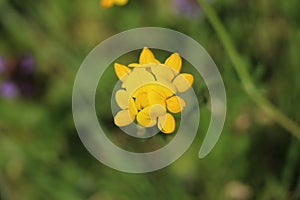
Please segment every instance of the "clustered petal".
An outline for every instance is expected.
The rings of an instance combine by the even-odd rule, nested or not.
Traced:
[[[132,123],[136,120],[138,124],[144,127],[152,127],[156,125],[163,133],[168,134],[173,133],[175,130],[176,124],[174,116],[170,113],[180,113],[186,105],[185,101],[176,94],[184,92],[190,88],[193,83],[194,79],[191,74],[184,73],[180,74],[182,64],[182,60],[178,53],[174,53],[162,64],[157,60],[151,50],[145,47],[141,53],[139,60],[139,63],[132,63],[127,66],[117,63],[115,63],[114,67],[116,75],[122,83],[122,89],[118,90],[115,95],[116,102],[121,110],[114,116],[114,122],[118,127],[126,126]]]

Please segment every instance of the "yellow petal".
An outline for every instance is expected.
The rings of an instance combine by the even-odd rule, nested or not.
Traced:
[[[148,94],[148,98],[149,102],[150,105],[159,104],[165,107],[166,107],[166,99],[174,95],[174,91],[170,90],[169,88],[164,86],[164,85],[157,84],[153,83],[155,84],[150,84],[146,86],[145,85],[145,90],[146,90]]]
[[[157,118],[157,117],[165,115],[166,111],[166,108],[161,105],[157,104],[153,105],[150,106],[149,114],[150,118]]]
[[[133,120],[138,113],[138,111],[135,104],[134,100],[131,98],[129,100],[129,109],[128,107],[131,118],[133,118]]]
[[[137,67],[142,68],[151,68],[153,66],[159,65],[156,63],[152,63],[142,64],[136,63],[132,63],[128,65],[128,67],[137,68]]]
[[[160,62],[154,58],[156,57],[154,55],[146,46],[142,51],[139,59],[139,63],[142,64],[156,63],[159,64]]]
[[[118,112],[114,118],[114,122],[117,126],[122,127],[122,126],[126,126],[132,123],[134,120],[130,114],[129,110],[125,109],[127,110],[122,110]]]
[[[174,113],[178,113],[181,112],[186,105],[184,100],[178,96],[174,96],[170,98],[169,98],[166,100],[167,108],[170,112]]]
[[[128,0],[100,0],[100,4],[102,8],[108,8],[114,5],[118,5],[120,6],[124,5],[128,3]]]
[[[173,81],[173,83],[177,89],[178,91],[179,92],[183,92],[189,89],[193,83],[194,79],[192,75],[190,74],[182,73],[184,74],[179,74]]]
[[[167,67],[169,66],[163,65],[155,65],[151,67],[151,70],[152,72],[155,76],[158,81],[167,81],[171,82],[173,79],[175,75],[175,71],[171,68]]]
[[[129,104],[129,101],[130,97],[127,91],[123,90],[118,90],[115,95],[116,102],[121,109],[127,109]]]
[[[139,88],[147,84],[155,81],[155,79],[153,75],[144,68],[134,68],[134,70],[130,73],[126,79],[127,80],[123,82],[123,86],[122,87],[126,88],[126,89],[129,93],[129,94],[133,96],[134,95],[133,92],[134,92]]]
[[[126,77],[130,74],[131,71],[130,68],[127,67],[118,63],[115,63],[114,65],[114,69],[117,76],[121,81],[125,81]]]
[[[150,115],[150,108],[152,107],[147,107],[140,111],[137,115],[137,121],[141,126],[146,127],[153,127],[156,123],[156,118],[151,118]]]
[[[157,86],[158,88],[162,87],[164,91],[168,97],[173,96],[173,94],[177,92],[177,89],[171,82],[163,80],[158,80],[157,82],[156,80],[156,84],[159,86]]]
[[[109,7],[113,6],[114,3],[113,0],[100,0],[100,3],[101,7],[105,9],[105,8],[109,8]]]
[[[151,105],[158,104],[164,106],[162,107],[166,107],[166,97],[163,95],[162,95],[159,93],[152,91],[154,92],[148,92],[149,104]]]
[[[144,108],[149,106],[149,103],[148,96],[147,92],[142,91],[138,93],[135,100],[135,104],[138,110],[142,110]]]
[[[121,6],[127,4],[128,0],[114,0],[114,3],[117,5]]]
[[[142,65],[137,63],[136,63],[132,63],[127,66],[129,67],[138,67]]]
[[[168,134],[173,133],[175,129],[175,120],[173,116],[170,114],[168,113],[158,118],[158,127],[163,133]]]
[[[182,60],[180,56],[178,55],[180,54],[175,53],[173,54],[168,58],[167,59],[165,62],[165,65],[169,66],[171,68],[177,72],[175,73],[179,73],[181,69],[182,65]]]

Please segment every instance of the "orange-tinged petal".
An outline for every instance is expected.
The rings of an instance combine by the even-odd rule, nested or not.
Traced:
[[[194,79],[192,75],[191,74],[183,73],[184,74],[179,74],[173,81],[173,86],[174,84],[178,91],[179,92],[184,92],[190,88],[193,83]]]
[[[159,64],[160,63],[157,59],[156,61],[154,54],[151,51],[151,50],[146,47],[142,50],[139,60],[139,63],[142,64],[146,64],[155,63]]]
[[[178,96],[174,96],[170,98],[169,98],[166,100],[167,108],[170,112],[174,113],[178,113],[181,112],[186,105],[185,101],[181,98]]]
[[[151,118],[150,115],[150,108],[152,107],[148,106],[150,107],[145,108],[138,113],[137,116],[137,121],[141,126],[146,127],[153,127],[156,123],[156,118]]]
[[[100,0],[100,4],[102,8],[108,8],[114,6],[112,5],[117,5],[122,6],[128,3],[128,0]]]
[[[178,55],[180,54],[175,53],[173,54],[168,58],[167,59],[165,62],[165,65],[169,66],[171,68],[176,71],[176,74],[180,72],[182,65],[182,60],[180,56]]]
[[[168,134],[173,133],[175,130],[175,120],[173,116],[169,113],[168,113],[164,115],[159,117],[158,120],[157,125],[158,123],[158,127],[163,133]]]
[[[114,118],[114,123],[118,126],[120,127],[129,125],[130,124],[134,121],[134,118],[132,118],[128,109],[124,110],[122,110],[117,113]]]
[[[117,63],[114,64],[114,69],[117,76],[121,81],[125,81],[126,78],[124,77],[127,77],[130,73],[131,72],[130,68],[129,68],[124,65]]]
[[[130,97],[127,91],[123,90],[118,90],[115,95],[116,102],[121,109],[127,109],[129,104],[129,101]]]
[[[112,6],[113,6],[114,3],[113,0],[100,0],[100,4],[102,8],[108,8]]]

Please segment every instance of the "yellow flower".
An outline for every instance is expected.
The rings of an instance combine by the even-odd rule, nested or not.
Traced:
[[[122,6],[126,4],[127,4],[128,0],[100,0],[100,4],[102,8],[108,8],[113,6],[114,5]]]
[[[139,63],[135,63],[129,64],[129,67],[136,68],[145,68],[153,73],[156,79],[157,80],[163,82],[169,82],[173,84],[176,88],[178,93],[179,92],[185,92],[193,83],[193,76],[190,74],[185,73],[179,74],[181,70],[182,66],[182,60],[178,53],[174,53],[168,57],[164,63],[165,64],[162,64],[157,60],[153,54],[149,49],[145,47],[142,52],[139,59]]]
[[[180,97],[176,95],[179,92],[183,92],[190,88],[193,82],[193,76],[190,74],[180,74],[182,63],[180,56],[176,53],[172,54],[163,64],[159,62],[148,48],[144,48],[139,59],[139,63],[134,63],[127,66],[116,63],[114,66],[116,75],[122,82],[122,89],[117,92],[115,97],[118,105],[122,110],[115,116],[114,121],[117,126],[125,126],[131,123],[136,119],[138,124],[144,127],[151,127],[157,125],[160,130],[166,134],[174,133],[176,124],[174,117],[169,113],[178,113],[182,111],[186,105],[184,100]]]

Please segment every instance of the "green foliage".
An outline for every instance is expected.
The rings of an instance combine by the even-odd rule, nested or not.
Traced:
[[[0,97],[0,200],[17,199],[87,199],[91,200],[130,199],[300,199],[300,142],[280,127],[252,102],[245,92],[225,50],[203,12],[196,18],[189,18],[173,12],[172,0],[166,1],[131,0],[125,7],[113,7],[106,10],[100,9],[98,1],[66,1],[52,0],[36,1],[0,0],[0,56],[11,59],[24,53],[31,53],[37,61],[36,74],[40,77],[47,77],[45,91],[37,98],[24,98],[8,99]],[[201,117],[199,133],[190,149],[177,161],[170,166],[155,172],[144,174],[126,174],[107,168],[90,155],[79,139],[72,118],[72,88],[76,72],[84,58],[97,44],[110,36],[125,30],[143,26],[158,26],[170,28],[180,31],[192,37],[205,47],[218,66],[223,78],[227,93],[228,109],[226,123],[220,139],[212,152],[205,159],[199,160],[197,155],[210,119],[209,102],[209,94],[199,74],[195,74],[196,80],[194,87],[200,102]],[[296,122],[300,123],[300,115],[298,105],[300,97],[300,45],[299,14],[300,2],[296,0],[282,1],[278,0],[268,1],[217,0],[212,3],[242,57],[257,89],[275,104],[279,109]],[[99,83],[102,90],[96,97],[97,102],[96,109],[99,115],[99,122],[105,126],[107,135],[121,147],[135,151],[153,150],[167,144],[173,136],[160,135],[149,140],[133,140],[121,133],[113,124],[110,108],[110,99],[116,79],[112,64]],[[135,62],[138,57],[138,51],[119,57],[118,62],[125,63]],[[160,60],[164,60],[169,53],[154,50]],[[191,73],[195,72],[188,63],[184,62],[184,71]]]

